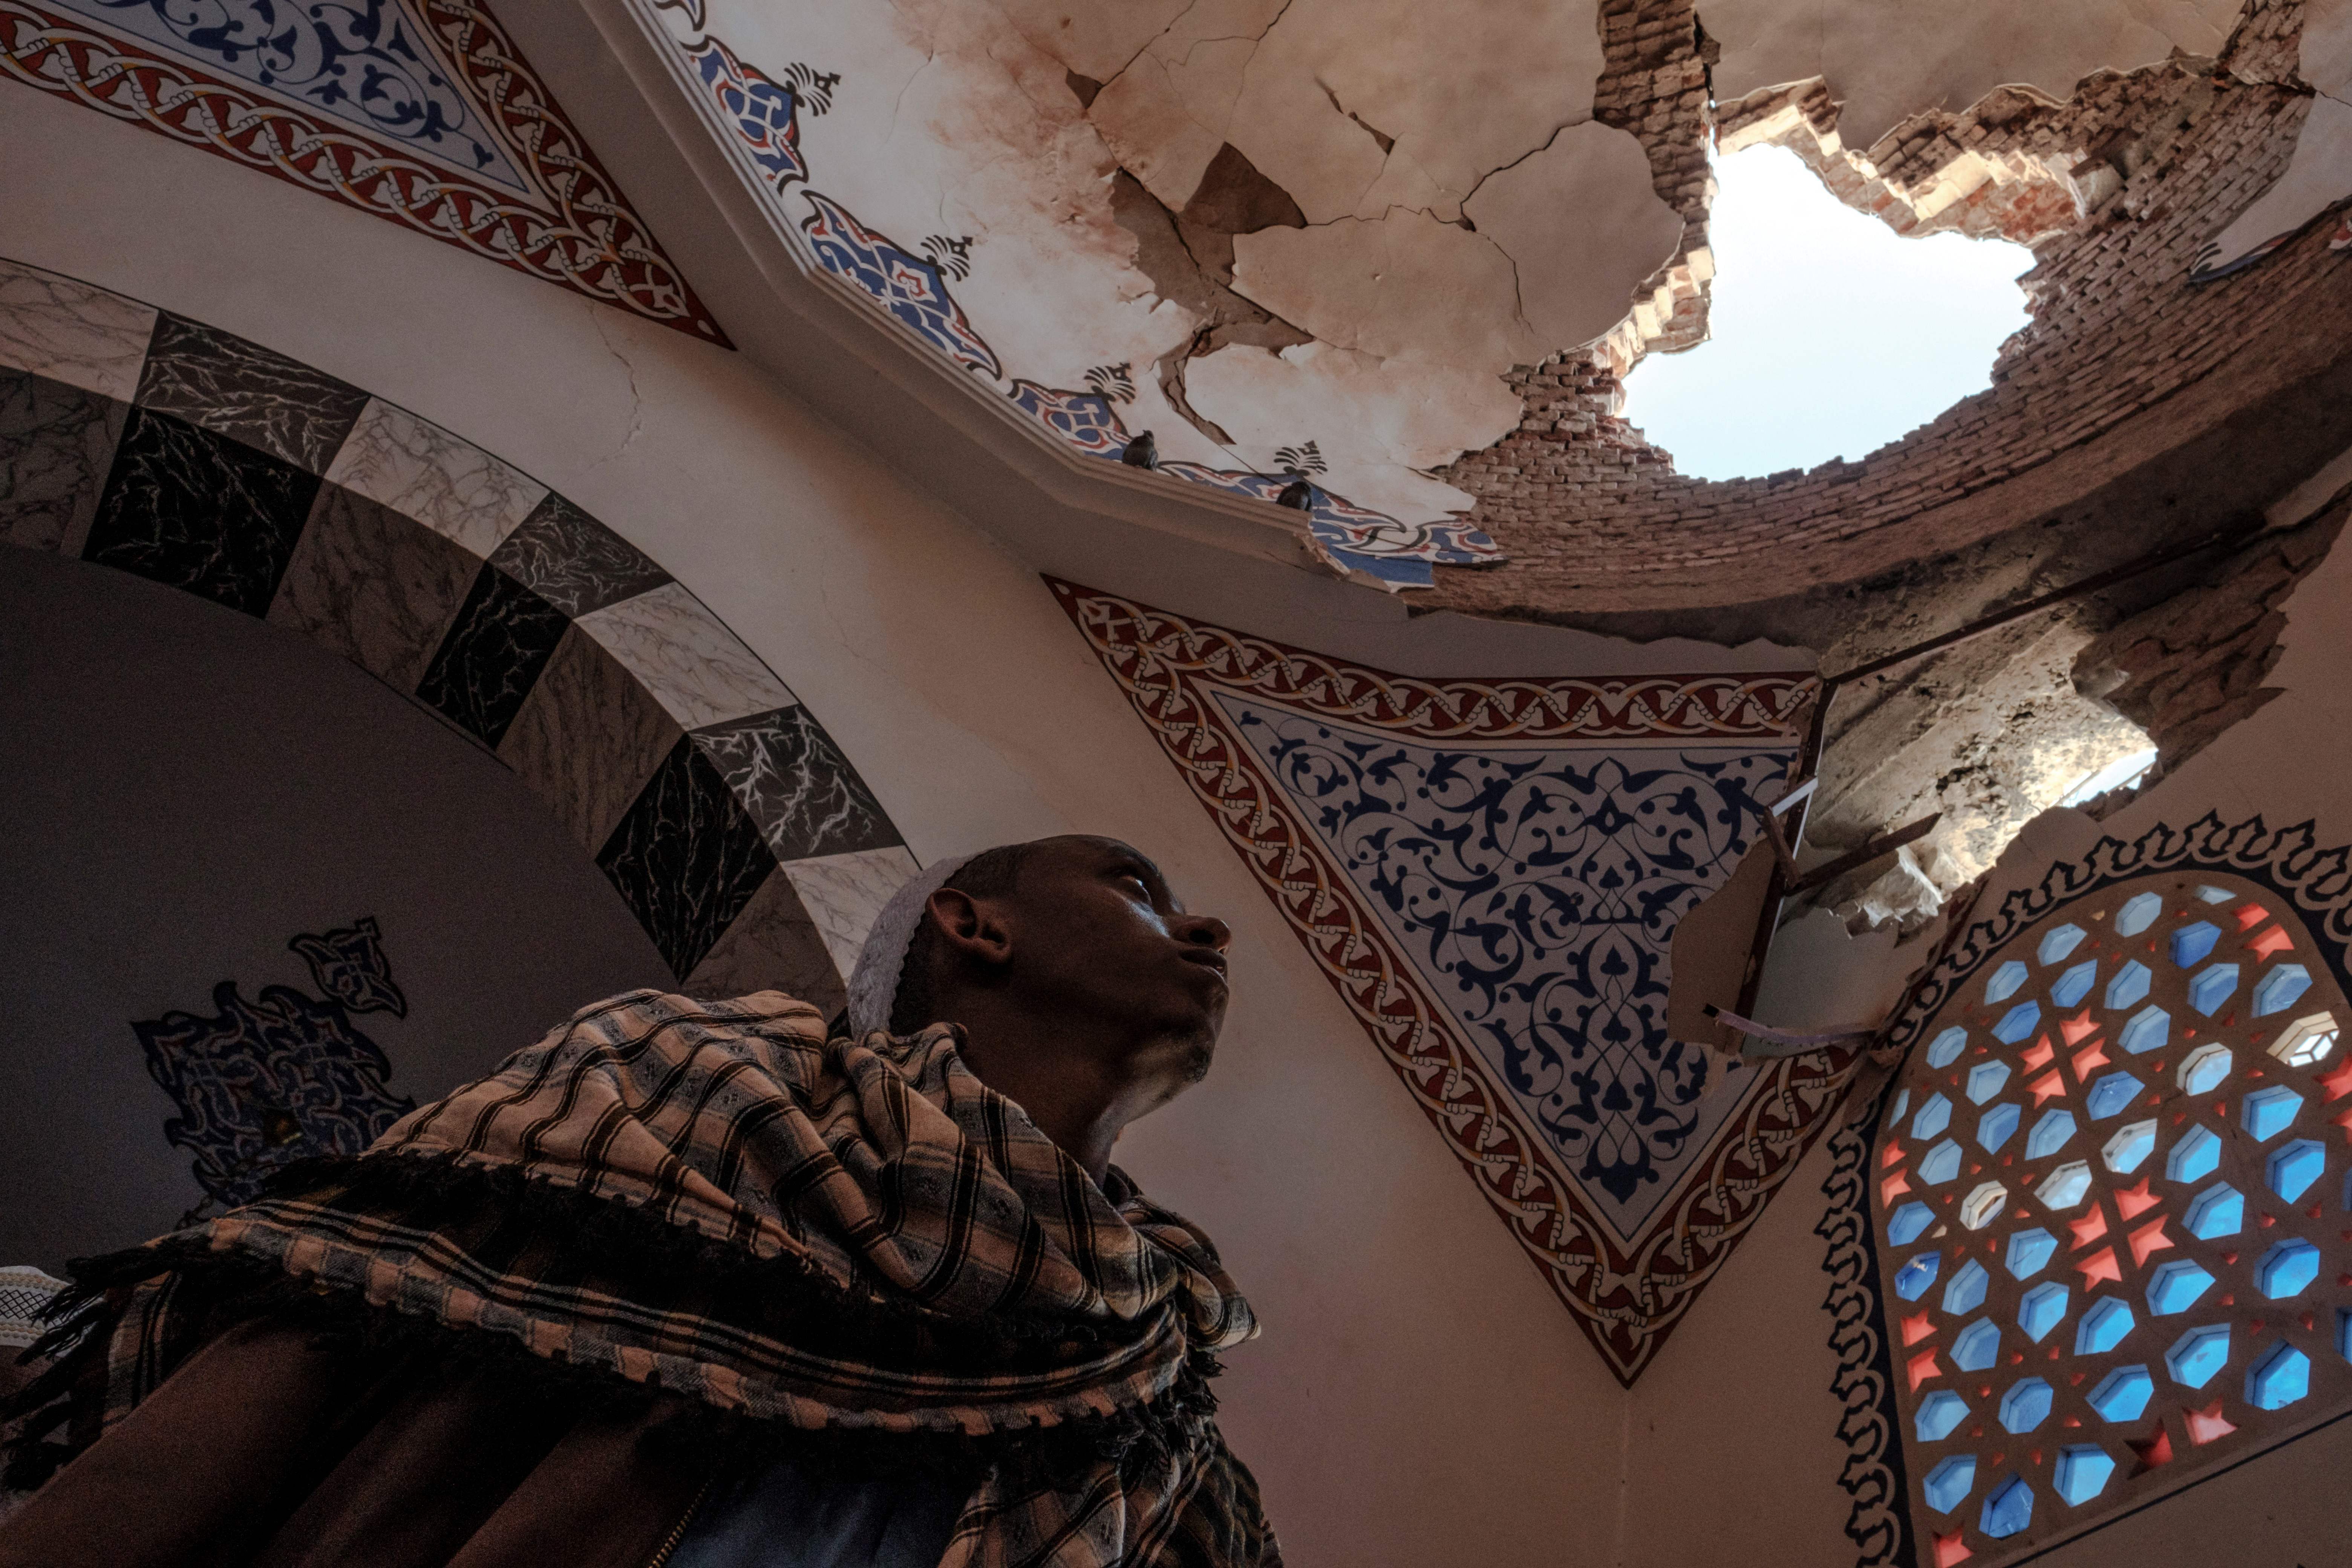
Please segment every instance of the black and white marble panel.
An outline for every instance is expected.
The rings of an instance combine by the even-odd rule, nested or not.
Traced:
[[[681,729],[649,692],[595,640],[575,625],[562,638],[498,747],[499,756],[539,796],[590,855],[601,849],[624,814],[681,737]]]
[[[327,470],[327,480],[414,519],[466,549],[478,559],[487,559],[548,495],[547,488],[477,447],[398,406],[372,398]]]
[[[418,697],[490,747],[498,748],[570,625],[562,612],[521,584],[487,565],[481,567],[415,691]]]
[[[708,759],[690,741],[680,740],[613,832],[597,860],[678,977],[691,975],[777,865],[753,823]]]
[[[829,1017],[846,1005],[846,991],[816,924],[801,902],[790,878],[781,869],[770,874],[684,982],[684,991],[700,998],[728,998],[767,990],[780,991],[815,1006]]]
[[[0,370],[0,542],[78,554],[86,539],[129,407],[125,403],[35,374]]]
[[[81,555],[178,587],[257,616],[266,615],[321,483],[316,476],[250,447],[152,409],[133,408],[129,415]]]
[[[0,365],[27,372],[121,403],[131,402],[136,390],[158,312],[151,306],[19,263],[0,260]]]
[[[268,613],[268,620],[302,633],[403,691],[415,690],[481,565],[458,545],[404,515],[329,482],[323,485]]]
[[[369,399],[368,395],[319,371],[219,330],[163,312],[158,315],[135,400],[140,405],[167,412],[276,456],[315,475],[324,475]]]
[[[489,558],[491,563],[574,618],[669,583],[668,574],[611,530],[560,495],[550,493]]]
[[[614,655],[685,728],[695,729],[784,707],[796,701],[789,688],[685,586],[673,581],[580,616],[579,625]]]
[[[694,738],[759,825],[770,847],[781,860],[790,861],[892,846],[901,841],[882,807],[837,746],[803,707],[795,706],[694,731]]]
[[[919,868],[910,851],[902,845],[785,863],[784,869],[824,940],[839,973],[845,976],[853,971],[866,935],[885,903]]]

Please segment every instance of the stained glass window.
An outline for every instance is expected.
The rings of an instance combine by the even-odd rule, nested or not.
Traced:
[[[2352,1022],[2335,973],[2294,911],[2251,881],[2203,873],[2131,879],[2059,908],[1991,953],[1927,1025],[1896,1084],[1872,1162],[1872,1205],[1922,1564],[2004,1562],[2210,1468],[2352,1404],[2352,1225],[2346,1151],[2352,1131],[2352,1053],[2337,1049],[2338,1021]]]

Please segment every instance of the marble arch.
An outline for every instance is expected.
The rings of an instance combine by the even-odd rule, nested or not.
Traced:
[[[670,574],[583,509],[492,455],[381,398],[231,334],[84,283],[0,259],[0,541],[123,569],[289,629],[362,667],[493,752],[530,788],[607,876],[685,989],[726,994],[774,985],[832,1006],[874,910],[917,864],[887,815],[832,738],[776,674]]]

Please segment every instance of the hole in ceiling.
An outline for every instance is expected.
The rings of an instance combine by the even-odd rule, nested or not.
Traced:
[[[1625,417],[1673,457],[1677,472],[1704,479],[1757,476],[1864,456],[1927,422],[1966,395],[1986,389],[1999,345],[2028,321],[2024,295],[2015,281],[2036,259],[2025,246],[1948,233],[1909,239],[1840,201],[1790,150],[1765,144],[1734,153],[1713,164],[1719,190],[1710,208],[1709,238],[1716,267],[1709,305],[1710,341],[1685,353],[1651,353],[1627,376]]]

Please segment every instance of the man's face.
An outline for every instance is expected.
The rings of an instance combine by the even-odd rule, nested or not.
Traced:
[[[1037,841],[1022,861],[1013,894],[1003,901],[1013,940],[1013,984],[1039,1003],[1102,1019],[1109,1035],[1149,1051],[1172,1050],[1175,1068],[1191,1082],[1206,1072],[1228,1002],[1227,928],[1213,917],[1188,914],[1154,863],[1129,846],[1113,839],[1076,836]]]

